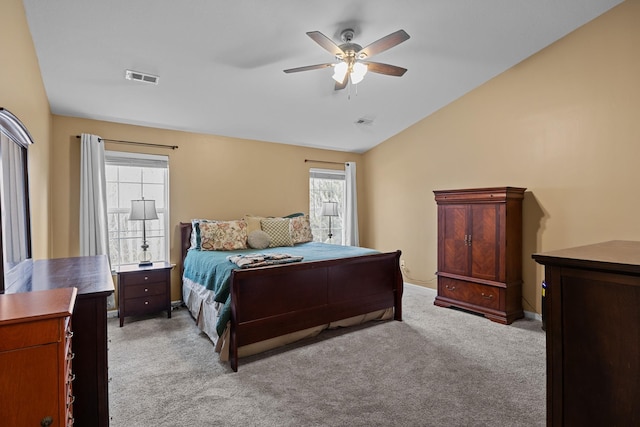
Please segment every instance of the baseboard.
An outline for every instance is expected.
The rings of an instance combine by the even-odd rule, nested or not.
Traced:
[[[524,317],[527,319],[542,321],[542,318],[540,314],[534,312],[524,311]]]

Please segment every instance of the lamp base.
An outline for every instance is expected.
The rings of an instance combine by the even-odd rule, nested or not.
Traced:
[[[151,261],[142,261],[138,264],[140,267],[151,266],[153,265],[153,262]]]

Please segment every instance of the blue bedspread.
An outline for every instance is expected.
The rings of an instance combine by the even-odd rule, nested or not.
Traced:
[[[230,278],[232,270],[237,269],[236,265],[227,259],[228,255],[258,253],[284,253],[294,256],[303,256],[303,262],[308,262],[357,256],[377,253],[379,252],[371,249],[349,246],[342,246],[313,242],[309,242],[290,247],[278,247],[259,250],[251,249],[232,251],[209,251],[189,250],[184,262],[184,277],[203,286],[207,289],[213,291],[215,301],[224,304],[222,311],[216,326],[218,335],[222,335],[230,316]]]

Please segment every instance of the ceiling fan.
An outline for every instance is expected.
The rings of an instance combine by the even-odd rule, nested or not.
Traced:
[[[325,68],[334,67],[335,90],[344,89],[349,81],[355,85],[362,81],[367,71],[392,76],[401,76],[408,70],[402,67],[381,63],[368,61],[367,58],[387,50],[411,38],[404,30],[399,30],[384,37],[364,47],[352,42],[355,32],[351,29],[347,29],[341,32],[341,37],[343,44],[338,45],[325,35],[318,31],[307,32],[306,34],[323,48],[336,57],[338,63],[327,63],[288,69],[284,70],[285,73],[291,73]]]

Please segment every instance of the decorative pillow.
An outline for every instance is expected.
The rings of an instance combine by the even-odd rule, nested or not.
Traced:
[[[261,224],[262,230],[270,236],[271,240],[269,247],[293,246],[293,242],[291,238],[290,227],[290,219],[286,218],[266,218],[261,220]]]
[[[271,241],[271,237],[265,232],[261,230],[254,230],[248,234],[247,241],[249,247],[255,249],[264,249],[269,247]]]
[[[247,239],[247,223],[243,220],[235,220],[233,221],[203,222],[199,223],[201,239],[201,250],[207,251],[214,250],[224,251],[229,250],[246,249]]]
[[[192,228],[191,239],[191,244],[190,249],[200,250],[201,245],[201,241],[199,223],[202,222],[217,222],[217,220],[201,219],[191,219]]]
[[[311,229],[310,222],[308,215],[294,217],[290,219],[290,233],[294,244],[303,243],[313,241],[313,237]]]
[[[246,214],[243,219],[246,221],[247,225],[247,233],[249,234],[254,231],[259,230],[261,230],[261,220],[265,218],[266,217],[261,217],[248,214]]]

